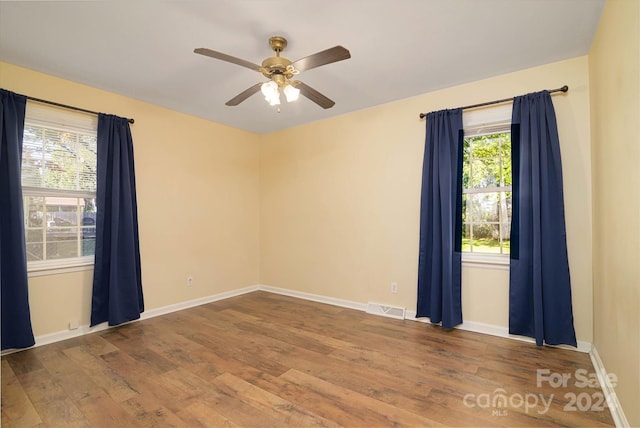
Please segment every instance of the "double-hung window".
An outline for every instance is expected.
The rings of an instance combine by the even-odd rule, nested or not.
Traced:
[[[465,129],[463,171],[463,214],[462,251],[467,253],[486,254],[510,254],[510,230],[512,199],[511,145],[510,124],[502,124]]]
[[[26,112],[22,159],[22,183],[28,271],[33,271],[93,264],[95,248],[96,206],[96,157],[97,117],[28,102]]]

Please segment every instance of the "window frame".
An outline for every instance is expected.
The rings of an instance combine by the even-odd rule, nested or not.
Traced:
[[[44,105],[28,101],[25,116],[25,129],[29,126],[37,126],[62,131],[94,135],[97,140],[97,116],[83,113],[74,112],[64,109]],[[56,259],[27,261],[27,273],[29,277],[90,270],[94,268],[95,255],[70,257]],[[27,221],[26,216],[27,210],[26,201],[28,197],[48,197],[71,198],[77,199],[82,198],[96,198],[96,191],[78,190],[56,189],[31,186],[22,186],[22,194],[25,216],[24,223],[26,244]]]
[[[467,111],[463,113],[463,127],[464,137],[484,134],[483,130],[507,129],[510,133],[512,120],[512,104],[505,104]],[[471,252],[461,251],[462,262],[464,267],[473,267],[503,270],[508,270],[510,263],[510,254],[475,253]]]

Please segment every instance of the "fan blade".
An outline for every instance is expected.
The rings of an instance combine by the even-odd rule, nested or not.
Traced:
[[[236,106],[254,94],[260,91],[262,83],[257,83],[239,94],[225,103],[228,106]]]
[[[347,59],[351,57],[349,50],[341,46],[335,46],[335,47],[324,50],[298,60],[293,62],[292,65],[297,71],[305,71],[320,66]]]
[[[260,71],[260,66],[251,62],[238,58],[219,52],[215,51],[205,48],[198,48],[194,50],[194,53],[225,61],[245,67],[251,69],[255,71]]]
[[[295,87],[299,89],[301,94],[320,106],[325,109],[332,108],[336,103],[311,87],[301,82],[297,81]]]

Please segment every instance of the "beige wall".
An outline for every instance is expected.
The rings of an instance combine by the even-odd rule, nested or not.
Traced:
[[[607,370],[619,377],[616,392],[631,426],[640,426],[640,199],[637,192],[640,187],[640,135],[638,126],[640,122],[640,3],[636,0],[610,0],[606,3],[589,56],[589,63],[591,94],[594,209],[594,344]]]
[[[591,259],[591,172],[587,58],[581,57],[427,94],[268,135],[251,134],[107,92],[9,65],[0,63],[0,86],[17,92],[137,119],[132,128],[135,143],[144,290],[148,310],[258,283],[360,302],[375,301],[415,309],[420,185],[425,123],[416,117],[419,112],[459,106],[568,84],[571,89],[567,95],[554,95],[563,155],[568,242],[572,275],[575,322],[578,340],[592,342],[592,286]],[[88,323],[91,283],[90,272],[30,278],[30,294],[36,336],[66,329],[70,320]],[[506,327],[508,323],[508,271],[464,267],[463,272],[463,308],[465,320]],[[399,294],[390,294],[390,282],[399,283]],[[185,286],[186,275],[194,276],[194,287]]]
[[[563,164],[568,245],[572,279],[575,324],[578,340],[591,342],[593,329],[592,311],[591,232],[591,171],[588,72],[587,56],[568,60],[451,88],[267,135],[261,145],[260,240],[261,251],[260,276],[263,284],[360,302],[370,301],[399,305],[415,311],[418,246],[420,185],[426,123],[418,119],[418,113],[471,104],[564,85],[571,87],[567,95],[553,95],[558,121]],[[465,320],[502,326],[508,326],[508,271],[464,267],[463,272],[463,315]],[[390,291],[391,282],[399,283],[399,293],[394,295]]]
[[[136,118],[132,130],[135,148],[142,271],[146,308],[152,309],[259,283],[258,229],[259,155],[257,135],[190,116],[125,97],[0,62],[0,87],[19,93],[99,111]],[[29,287],[32,319],[36,336],[65,330],[72,319],[83,325],[89,322],[92,271],[74,273],[30,278]],[[194,282],[192,287],[186,287],[186,278],[192,274]]]

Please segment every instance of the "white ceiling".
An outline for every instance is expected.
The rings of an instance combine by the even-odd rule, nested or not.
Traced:
[[[586,54],[589,49],[605,0],[180,0],[130,0],[121,1],[0,1],[0,60],[86,84],[253,132],[266,133],[488,77]],[[280,114],[257,94],[235,107],[226,107],[225,102],[253,84],[266,80],[258,73],[236,65],[194,54],[193,48],[205,47],[258,63],[272,54],[267,42],[271,35],[284,35],[290,43],[282,55],[293,61],[339,44],[350,50],[352,58],[301,73],[298,78],[335,101],[334,108],[324,110],[304,97],[290,105],[283,101]]]

